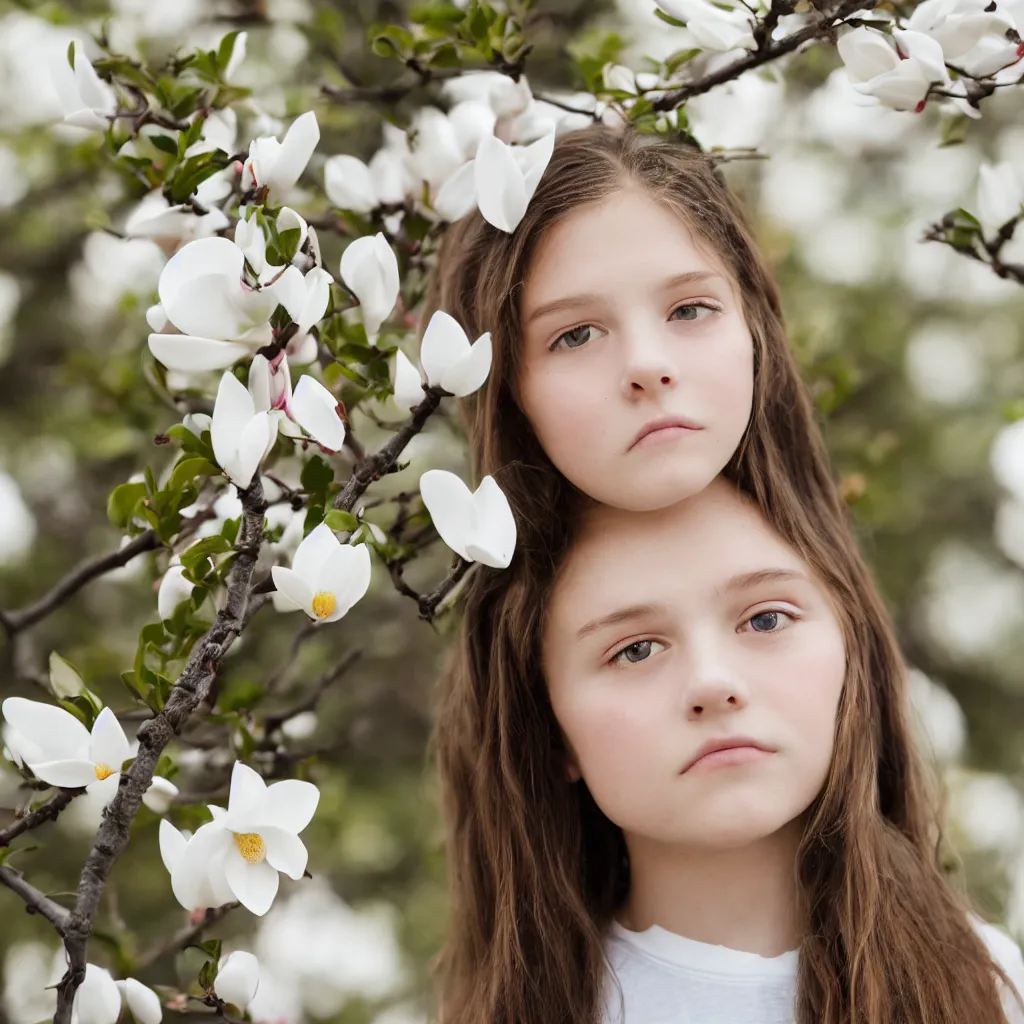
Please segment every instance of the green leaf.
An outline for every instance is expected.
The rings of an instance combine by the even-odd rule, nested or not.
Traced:
[[[356,516],[348,512],[341,510],[333,509],[327,512],[324,522],[333,530],[337,531],[352,532],[358,528],[360,524]]]
[[[220,42],[216,55],[216,62],[220,71],[223,72],[227,67],[232,57],[237,38],[240,34],[240,30],[236,30],[228,33]]]
[[[444,27],[461,23],[465,18],[467,13],[452,3],[439,2],[435,3],[420,3],[412,5],[408,10],[408,19],[415,24],[436,25]]]
[[[302,489],[311,494],[325,494],[334,479],[334,474],[332,469],[320,455],[314,455],[304,465],[301,474],[300,481]]]
[[[669,55],[665,60],[664,64],[666,74],[671,75],[682,66],[690,61],[702,52],[700,48],[690,48],[677,51]]]
[[[179,490],[187,483],[198,477],[216,476],[220,473],[220,468],[202,457],[189,457],[181,460],[175,467],[168,482],[167,490]]]
[[[61,699],[59,703],[63,707],[75,714],[83,721],[87,728],[91,730],[97,713],[96,709],[91,701],[83,695],[78,695],[73,697]]]
[[[655,8],[654,14],[664,22],[674,27],[682,28],[686,27],[686,22],[673,17],[667,14],[659,8]]]
[[[155,148],[171,155],[177,157],[179,152],[179,146],[177,142],[169,136],[165,134],[153,134],[148,137],[150,142]]]
[[[49,660],[49,676],[51,687],[59,697],[70,697],[79,695],[85,687],[79,671],[56,651],[52,651]]]
[[[69,42],[67,50],[67,60],[73,72],[74,71],[75,61],[75,41],[73,40]]]
[[[142,500],[146,497],[147,491],[146,485],[141,482],[124,483],[115,488],[108,499],[107,512],[108,518],[112,524],[122,529],[126,529],[135,517],[141,513],[139,507]]]

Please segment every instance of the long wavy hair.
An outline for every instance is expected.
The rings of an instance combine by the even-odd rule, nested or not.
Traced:
[[[796,1016],[799,1024],[956,1024],[1005,1021],[995,978],[1006,980],[970,923],[966,901],[948,882],[940,865],[938,805],[911,738],[904,667],[886,609],[862,561],[830,471],[822,437],[785,336],[779,294],[744,216],[707,155],[679,144],[599,125],[562,136],[521,224],[512,235],[494,229],[475,212],[447,230],[424,313],[443,307],[473,335],[492,331],[495,358],[489,381],[462,405],[476,475],[494,474],[513,505],[520,532],[513,566],[503,572],[479,571],[469,582],[459,640],[442,683],[434,740],[443,791],[451,895],[448,937],[438,964],[441,1024],[598,1024],[606,977],[603,935],[629,889],[629,870],[621,831],[599,811],[584,784],[567,782],[565,744],[549,702],[539,654],[547,600],[586,500],[551,466],[518,404],[521,291],[533,251],[547,230],[567,214],[625,187],[641,188],[691,229],[725,264],[738,283],[755,351],[753,410],[745,438],[724,471],[829,588],[843,624],[848,666],[828,780],[811,808],[795,868],[807,924],[800,950]]]

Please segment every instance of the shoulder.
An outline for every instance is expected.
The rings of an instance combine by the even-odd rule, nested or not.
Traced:
[[[985,944],[994,962],[1000,966],[1012,983],[1020,997],[1024,1000],[1024,957],[1018,944],[1001,928],[983,921],[978,916],[971,914],[971,923]],[[1008,993],[1009,998],[1004,1000],[1009,1015],[1011,1007],[1016,1006],[1015,1014],[1008,1018],[1012,1021],[1024,1021],[1024,1013],[1016,1001]]]

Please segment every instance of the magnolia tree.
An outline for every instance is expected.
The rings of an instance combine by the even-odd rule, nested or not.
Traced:
[[[54,1020],[113,1024],[125,1008],[141,1024],[155,1024],[165,1013],[214,1012],[229,1020],[246,1013],[259,985],[260,964],[246,949],[223,956],[213,930],[229,914],[267,915],[284,875],[299,881],[310,873],[302,834],[316,814],[321,790],[307,777],[316,752],[281,747],[281,726],[314,709],[353,661],[352,649],[291,705],[281,707],[272,671],[258,697],[232,708],[221,703],[217,684],[232,644],[273,615],[298,620],[289,654],[349,614],[381,573],[429,624],[453,604],[467,573],[502,571],[515,555],[516,524],[499,486],[489,476],[475,486],[441,467],[410,477],[406,450],[433,417],[451,421],[451,398],[476,392],[491,371],[491,334],[472,339],[444,309],[433,314],[418,340],[414,325],[444,226],[476,209],[496,230],[514,233],[548,164],[556,136],[593,123],[625,124],[699,147],[687,113],[690,101],[743,76],[781,69],[798,53],[835,50],[856,92],[911,119],[939,106],[945,143],[961,140],[997,91],[1019,87],[1024,71],[1022,0],[929,0],[903,13],[858,0],[831,3],[713,4],[707,0],[658,0],[656,13],[679,45],[668,57],[627,68],[610,42],[571,51],[575,90],[533,87],[530,64],[548,26],[543,3],[418,5],[405,25],[375,25],[365,45],[394,68],[390,84],[367,87],[354,72],[304,95],[309,108],[268,131],[258,93],[234,84],[247,53],[248,31],[229,30],[214,48],[174,53],[158,66],[114,51],[101,33],[53,54],[49,73],[67,124],[92,133],[84,143],[127,184],[134,203],[112,233],[156,241],[167,256],[153,304],[135,319],[133,348],[155,405],[167,412],[152,457],[109,494],[106,515],[123,540],[105,555],[83,562],[26,604],[0,611],[13,670],[35,693],[2,701],[4,754],[19,770],[25,797],[12,824],[0,831],[0,882],[57,931],[66,953]],[[57,651],[45,673],[31,663],[30,632],[84,588],[149,553],[162,575],[132,662],[123,666],[121,711],[105,704]],[[162,880],[188,916],[158,947],[108,968],[95,955],[98,912],[143,806],[158,816]],[[936,212],[921,244],[940,242],[1024,285],[1019,234],[1024,188],[1017,168],[985,164],[972,208]],[[65,895],[48,894],[34,885],[30,835],[78,800],[95,802],[104,813],[78,877]],[[380,143],[371,159],[322,150],[318,116],[357,104],[387,111],[416,92],[425,98],[406,118],[380,119]],[[210,727],[200,747],[218,752],[231,771],[224,805],[179,789],[173,780],[201,722]],[[155,991],[133,977],[192,945],[206,958],[193,977],[167,976]],[[450,568],[424,589],[414,589],[405,573],[441,541],[450,551]],[[721,161],[752,154],[719,151]],[[371,451],[361,436],[383,437]]]

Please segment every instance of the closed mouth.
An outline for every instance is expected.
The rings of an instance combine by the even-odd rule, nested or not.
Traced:
[[[634,448],[649,437],[663,431],[680,430],[695,432],[703,428],[693,423],[679,418],[672,418],[654,421],[646,425],[635,438],[631,444],[630,449]]]

